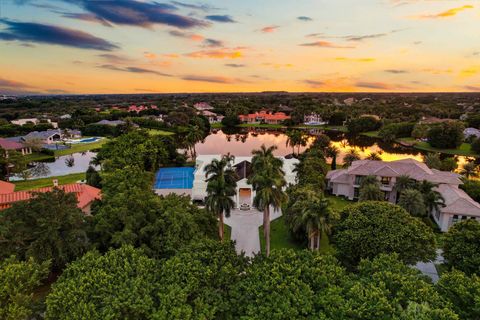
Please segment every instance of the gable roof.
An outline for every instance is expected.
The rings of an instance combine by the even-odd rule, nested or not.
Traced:
[[[18,150],[24,148],[24,145],[19,142],[11,140],[3,139],[5,138],[0,138],[0,147],[6,150]]]
[[[56,130],[36,131],[31,132],[27,134],[27,135],[23,137],[24,140],[33,139],[41,139],[43,140],[55,135],[61,135],[61,131],[58,129]]]
[[[250,175],[252,171],[251,168],[251,163],[248,161],[245,160],[240,162],[235,165],[234,166],[235,169],[238,177],[237,181],[244,179],[247,179]]]
[[[445,201],[445,207],[441,208],[440,211],[451,214],[465,215],[474,216],[480,217],[480,205],[472,199],[462,190],[455,186],[442,184],[437,187],[437,191],[441,193]]]

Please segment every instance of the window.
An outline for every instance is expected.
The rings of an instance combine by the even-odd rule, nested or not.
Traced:
[[[384,185],[390,185],[391,177],[381,177],[381,184]]]
[[[357,199],[359,196],[359,188],[354,188],[354,199]]]
[[[354,184],[356,185],[360,185],[361,184],[364,177],[365,176],[357,176],[359,175],[355,176],[355,180]]]
[[[384,200],[389,201],[390,196],[390,192],[386,191],[382,192],[384,193]]]
[[[453,223],[459,222],[457,221],[459,220],[461,216],[457,215],[453,215],[452,222]]]

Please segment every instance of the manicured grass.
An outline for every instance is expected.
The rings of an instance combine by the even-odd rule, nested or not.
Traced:
[[[271,250],[284,248],[291,249],[299,250],[304,249],[301,245],[294,242],[290,237],[286,226],[284,220],[283,216],[271,222],[270,226],[271,228],[270,234],[271,238],[270,240]],[[259,233],[260,241],[262,252],[264,252],[265,248],[265,241],[263,233],[263,226],[259,226]]]
[[[161,130],[155,129],[148,129],[148,133],[153,136],[165,136],[174,135],[175,133],[173,132]]]
[[[102,148],[100,147],[108,141],[107,137],[102,139],[92,143],[84,143],[72,144],[70,148],[62,150],[55,150],[55,156],[61,156],[81,152],[91,151],[92,150]]]
[[[25,160],[28,162],[43,161],[43,160],[54,159],[54,156],[49,155],[37,152],[30,154],[25,156]]]
[[[421,150],[432,152],[436,152],[455,155],[468,156],[478,156],[476,153],[471,150],[471,144],[466,143],[462,143],[458,148],[454,149],[445,149],[435,148],[431,146],[428,142],[418,141],[414,144],[414,148]]]
[[[360,133],[360,135],[374,138],[380,138],[379,134],[378,136],[379,131],[372,131],[368,132]]]
[[[224,239],[226,240],[230,240],[231,238],[231,227],[225,224],[224,225]]]
[[[14,191],[30,190],[44,187],[53,186],[53,179],[58,179],[60,185],[74,183],[80,180],[84,180],[86,178],[85,173],[75,173],[73,174],[61,176],[44,178],[24,181],[19,181],[13,182],[16,186]]]
[[[209,126],[214,129],[218,129],[223,127],[222,123],[218,122],[220,123],[214,123]]]
[[[332,196],[334,195],[326,195],[327,199],[329,199],[330,204],[331,208],[337,211],[338,212],[342,211],[345,207],[351,205],[355,203],[355,202],[348,200],[342,197]]]
[[[295,128],[304,129],[313,129],[317,128],[318,129],[322,129],[328,131],[347,132],[348,132],[348,128],[344,126],[340,126],[324,125],[300,125],[295,127]]]

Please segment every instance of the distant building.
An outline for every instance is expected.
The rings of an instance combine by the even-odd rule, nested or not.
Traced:
[[[355,98],[351,97],[349,98],[348,98],[344,100],[343,101],[345,105],[349,106],[353,105],[356,101]]]
[[[199,111],[213,110],[214,108],[207,103],[205,102],[194,103],[194,108]]]
[[[141,106],[132,105],[128,107],[128,112],[133,112],[140,113],[141,111],[150,110],[156,110],[159,108],[155,105],[147,106],[139,105]]]
[[[280,124],[284,121],[290,119],[291,119],[291,117],[282,112],[271,113],[271,112],[264,111],[260,111],[252,114],[243,115],[239,115],[239,120],[243,123],[247,123],[254,124],[259,123],[276,124]]]
[[[126,124],[126,122],[122,120],[102,120],[93,124],[99,125],[103,125],[114,126],[122,125]]]
[[[61,115],[59,118],[63,120],[70,119],[73,117],[69,114],[63,114],[65,115]]]
[[[63,138],[63,132],[59,129],[54,129],[56,130],[36,131],[30,132],[30,133],[22,137],[22,140],[26,142],[30,140],[39,140],[43,143],[46,144],[50,144],[61,141]]]
[[[11,123],[17,125],[23,126],[27,124],[32,124],[37,125],[42,123],[42,120],[41,120],[37,118],[26,118],[22,119],[12,120]],[[46,123],[51,124],[54,129],[58,128],[58,124],[57,122],[53,122],[49,119],[45,119]]]
[[[473,137],[480,138],[480,130],[475,128],[470,127],[468,128],[467,128],[463,131],[465,138]]]
[[[199,112],[200,114],[204,116],[208,119],[209,123],[217,123],[221,122],[224,117],[224,116],[216,114],[216,113],[206,110]]]
[[[467,219],[476,219],[480,221],[480,205],[468,196],[459,186],[462,182],[458,174],[429,168],[424,163],[411,159],[404,159],[390,162],[366,160],[354,161],[350,167],[346,169],[333,170],[327,173],[327,189],[337,196],[343,196],[351,200],[358,199],[362,180],[367,176],[376,176],[380,185],[380,189],[383,191],[385,200],[393,203],[398,203],[398,193],[396,187],[396,180],[400,175],[405,175],[417,181],[429,181],[439,185],[436,189],[443,197],[445,201],[445,206],[431,213],[435,221],[439,226],[442,231],[448,231],[449,227],[455,222]]]
[[[97,199],[101,199],[101,190],[97,188],[85,184],[75,183],[58,186],[57,182],[54,182],[54,186],[41,188],[27,191],[20,191],[14,192],[15,184],[2,181],[0,183],[0,210],[6,209],[12,206],[13,203],[21,201],[26,201],[34,197],[35,193],[43,193],[52,191],[54,188],[58,188],[67,193],[74,193],[76,196],[78,201],[77,206],[86,215],[91,215],[91,204]]]
[[[304,115],[304,124],[307,125],[323,125],[327,123],[328,122],[323,121],[322,116],[316,113],[309,113],[311,114]]]
[[[13,150],[19,152],[23,155],[31,154],[32,153],[32,149],[28,147],[27,147],[22,143],[18,141],[15,141],[3,138],[0,138],[0,146],[4,151],[5,149],[5,154],[8,158],[8,152]]]

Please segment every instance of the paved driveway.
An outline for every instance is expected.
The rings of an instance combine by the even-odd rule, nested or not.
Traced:
[[[232,228],[231,233],[231,239],[236,242],[236,249],[237,253],[245,252],[246,256],[252,257],[255,254],[260,252],[260,241],[258,228],[263,225],[263,213],[257,210],[253,209],[248,211],[233,210],[229,218],[225,218],[225,223]],[[271,209],[270,218],[271,222],[281,216],[281,211],[274,212]]]

